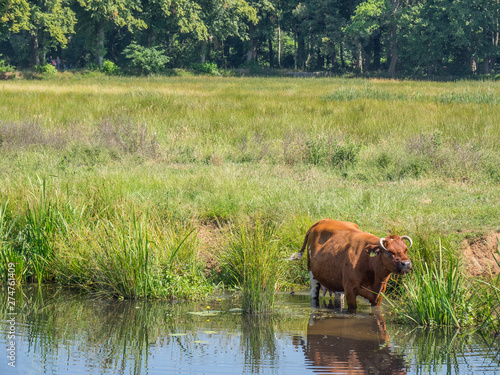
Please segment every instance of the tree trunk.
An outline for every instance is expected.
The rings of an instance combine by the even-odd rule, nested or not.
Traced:
[[[340,52],[341,68],[344,69],[345,69],[344,50],[343,52],[343,43],[341,40],[340,45]]]
[[[204,41],[201,41],[200,61],[203,65],[206,61],[206,57],[207,45],[207,40],[202,40]]]
[[[251,38],[249,41],[247,55],[247,62],[256,61],[257,55],[257,38]]]
[[[380,33],[377,33],[373,40],[373,70],[377,70],[380,68],[381,56],[381,46]]]
[[[38,37],[38,33],[39,32],[35,31],[31,34],[32,46],[32,61],[34,65],[35,66],[40,65],[39,45]],[[45,62],[46,61],[42,62],[45,63]]]
[[[269,60],[270,68],[273,69],[274,67],[274,62],[273,49],[272,40],[270,36],[268,40],[269,50]]]
[[[297,33],[297,64],[300,69],[304,70],[305,66],[304,67],[305,61],[305,40],[301,33]]]
[[[249,28],[248,33],[250,37],[248,42],[247,57],[246,62],[256,61],[257,55],[257,45],[258,41],[256,37],[254,36],[255,34],[255,26],[251,24],[250,24]]]
[[[96,61],[99,67],[102,67],[105,53],[104,42],[104,20],[98,20],[96,23],[96,32],[97,36],[96,47]]]
[[[311,41],[311,36],[308,37],[307,52],[307,57],[305,60],[304,65],[304,69],[309,69],[310,63],[312,46]],[[304,42],[304,49],[305,47],[305,40]],[[305,54],[305,51],[304,52]]]
[[[358,62],[358,68],[360,72],[360,74],[362,74],[364,73],[363,66],[363,50],[362,45],[360,41],[359,40],[357,44]]]
[[[230,44],[223,42],[223,53],[224,65],[224,69],[227,69],[227,57],[229,56],[230,50]]]
[[[390,50],[390,63],[388,71],[389,75],[394,75],[396,71],[396,65],[399,59],[397,43],[397,30],[396,13],[398,9],[399,5],[399,0],[391,0],[391,15],[392,21],[391,19],[390,38],[390,44],[389,42]]]
[[[388,72],[390,75],[394,75],[396,71],[396,66],[399,58],[397,45],[396,36],[396,29],[398,28],[394,24],[391,28],[390,50],[390,56],[391,56],[389,68],[388,67]]]
[[[316,49],[316,69],[318,70],[322,70],[325,64],[325,59],[323,55],[321,55],[321,52],[319,46]]]
[[[485,74],[489,74],[490,70],[490,58],[486,57],[488,58],[484,58],[483,63],[483,73]]]
[[[295,72],[297,69],[298,61],[298,57],[297,40],[297,29],[295,24],[294,27],[294,68]]]
[[[278,67],[281,68],[281,31],[279,17],[278,19],[278,49],[277,53],[278,63]]]
[[[473,56],[470,63],[471,67],[471,71],[473,74],[477,73],[478,64],[478,60],[477,56]]]

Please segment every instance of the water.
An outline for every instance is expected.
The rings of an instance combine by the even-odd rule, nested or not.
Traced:
[[[0,359],[0,374],[273,374],[500,374],[500,339],[487,332],[469,334],[450,329],[430,331],[388,323],[383,313],[378,313],[365,306],[355,315],[332,309],[311,309],[308,294],[281,295],[278,302],[280,313],[276,316],[246,317],[238,309],[240,302],[236,296],[226,295],[198,303],[170,303],[162,301],[100,301],[57,287],[25,288],[16,294],[14,311],[9,309],[7,289],[2,291],[0,346],[6,349]],[[15,338],[13,347],[9,342],[13,333]],[[11,325],[9,320],[15,316],[15,324]]]

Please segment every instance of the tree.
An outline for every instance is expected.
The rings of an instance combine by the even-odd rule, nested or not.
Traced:
[[[130,32],[136,29],[142,29],[146,28],[145,22],[136,15],[142,11],[140,0],[78,0],[81,5],[91,16],[95,23],[95,36],[96,40],[95,47],[95,55],[97,64],[102,67],[103,60],[106,53],[105,47],[105,26],[110,25],[120,27],[127,27]]]
[[[3,35],[5,37],[9,32],[16,33],[20,32],[22,30],[29,30],[29,23],[30,7],[27,0],[0,0],[0,39]]]
[[[74,13],[69,7],[66,0],[31,0],[30,7],[29,30],[32,46],[32,64],[37,65],[46,61],[46,53],[48,48],[65,47],[68,42],[67,35],[74,33],[74,26],[77,21]],[[43,52],[40,61],[40,50]]]
[[[242,40],[248,39],[248,32],[250,25],[255,25],[258,21],[256,9],[251,6],[246,0],[227,0],[223,1],[217,0],[203,0],[199,2],[201,9],[201,18],[206,28],[206,32],[197,36],[201,43],[200,60],[203,64],[206,58],[207,48],[207,44],[214,39],[223,42],[229,37],[236,37]]]

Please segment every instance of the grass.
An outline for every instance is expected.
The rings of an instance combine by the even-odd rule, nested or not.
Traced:
[[[273,295],[276,287],[308,282],[304,263],[287,266],[277,274],[280,278],[265,280],[266,265],[278,266],[277,255],[296,253],[310,224],[325,217],[356,222],[362,229],[376,234],[405,233],[420,241],[423,259],[434,260],[440,246],[429,239],[458,237],[444,246],[457,248],[461,234],[473,235],[498,230],[498,214],[500,171],[500,140],[499,82],[464,82],[446,83],[380,80],[239,78],[80,78],[80,79],[0,82],[0,153],[2,160],[0,167],[0,242],[2,265],[15,259],[19,280],[75,285],[86,290],[123,298],[179,298],[200,296],[209,292],[222,281],[249,291],[248,311],[271,309],[273,299],[249,300],[262,289]],[[232,266],[230,254],[253,257]],[[421,270],[430,277],[443,270],[430,268]],[[262,218],[262,223],[249,225],[249,218]]]
[[[425,261],[417,254],[413,272],[401,286],[399,297],[389,303],[400,321],[406,324],[412,324],[423,327],[445,326],[459,328],[476,328],[488,327],[498,331],[500,327],[498,319],[500,310],[500,291],[499,286],[500,277],[491,275],[488,279],[470,277],[465,273],[460,254],[443,248],[439,240],[438,257],[432,261]]]
[[[275,293],[280,289],[286,264],[283,258],[286,256],[280,248],[276,234],[278,228],[274,222],[258,218],[245,225],[241,223],[228,231],[226,243],[219,253],[219,263],[224,266],[220,277],[227,279],[226,283],[238,286],[242,292],[243,309],[246,313],[265,312],[273,312]]]

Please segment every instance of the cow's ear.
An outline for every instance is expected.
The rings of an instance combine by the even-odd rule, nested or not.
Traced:
[[[378,255],[380,253],[380,249],[379,245],[368,245],[365,247],[365,251],[371,256],[369,257],[374,257]]]

